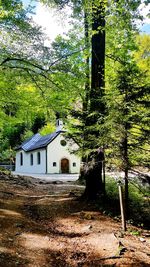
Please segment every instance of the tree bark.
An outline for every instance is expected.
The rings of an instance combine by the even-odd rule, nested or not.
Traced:
[[[95,111],[99,113],[98,116],[99,116],[104,113],[104,105],[102,99],[104,95],[104,89],[105,83],[104,79],[105,71],[105,6],[103,1],[99,1],[99,2],[98,6],[93,4],[92,11],[92,33],[93,31],[92,40],[92,52],[91,73],[91,88],[90,97],[91,103],[90,108],[91,112]]]
[[[105,109],[104,103],[103,101],[105,81],[104,79],[105,71],[105,5],[103,1],[99,1],[96,5],[94,0],[93,0],[92,5],[92,46],[91,74],[91,80],[90,101],[90,105],[89,110],[90,116],[87,121],[88,126],[90,126],[90,130],[89,130],[88,134],[91,138],[90,143],[90,150],[98,148],[97,138],[100,138],[98,129],[95,128],[100,118],[102,124],[102,119],[104,115]],[[104,154],[100,150],[96,156],[95,163],[87,172],[86,175],[86,189],[85,191],[89,199],[96,199],[97,195],[103,193],[102,172],[102,160],[104,160]]]
[[[124,177],[125,181],[125,210],[126,218],[128,218],[128,203],[129,205],[128,201],[129,197],[128,188],[128,172],[129,168],[128,153],[128,140],[127,133],[128,127],[126,123],[125,128],[125,132],[124,147],[124,163],[125,167],[124,165],[125,179]]]
[[[84,197],[88,200],[94,200],[100,195],[103,193],[103,189],[102,174],[103,163],[104,159],[104,155],[103,151],[98,149],[94,156],[93,154],[92,161],[88,162],[88,164],[85,169],[84,174],[84,175],[86,182],[86,186],[84,194]]]

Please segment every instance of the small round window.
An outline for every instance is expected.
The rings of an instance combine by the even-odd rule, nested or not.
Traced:
[[[66,141],[65,140],[61,140],[60,143],[62,146],[66,146]]]

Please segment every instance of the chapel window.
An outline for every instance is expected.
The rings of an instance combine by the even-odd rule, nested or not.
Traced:
[[[31,154],[30,157],[30,165],[33,165],[33,154]]]
[[[60,143],[62,146],[66,146],[66,144],[67,144],[65,140],[64,139],[60,141]]]
[[[23,153],[21,151],[20,156],[20,164],[22,167],[23,163]]]
[[[39,165],[41,162],[41,155],[39,151],[37,154],[37,164]]]

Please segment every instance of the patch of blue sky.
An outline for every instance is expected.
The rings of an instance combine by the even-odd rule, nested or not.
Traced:
[[[23,5],[26,9],[29,5],[31,5],[36,7],[38,3],[36,0],[22,0]]]
[[[150,34],[150,24],[144,24],[144,25],[140,27],[140,31],[143,35],[145,33],[146,34]]]

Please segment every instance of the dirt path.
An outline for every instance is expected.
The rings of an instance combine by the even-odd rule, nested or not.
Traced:
[[[2,175],[0,177],[0,267],[13,267],[17,266],[22,267],[68,267],[115,266],[129,267],[150,266],[150,232],[139,229],[141,232],[141,236],[133,236],[130,231],[123,235],[120,230],[120,223],[98,211],[96,208],[83,202],[77,200],[77,196],[81,194],[84,188],[68,183],[57,183],[45,184],[38,180],[27,177],[17,177]],[[128,226],[133,233],[133,227]]]

